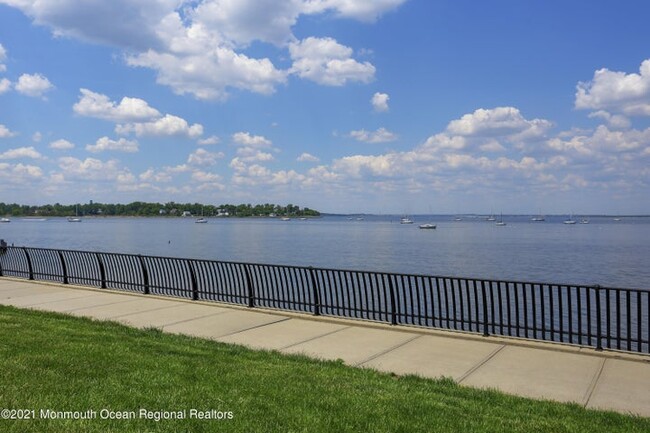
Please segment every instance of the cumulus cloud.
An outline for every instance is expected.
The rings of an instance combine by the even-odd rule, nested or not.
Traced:
[[[362,142],[371,143],[380,143],[389,142],[397,140],[397,135],[393,133],[382,127],[377,130],[373,132],[367,131],[364,129],[352,131],[350,132],[350,136],[355,139]]]
[[[11,83],[8,79],[4,78],[0,79],[0,94],[7,92],[11,87]]]
[[[22,147],[8,150],[0,154],[0,159],[4,160],[11,159],[22,159],[26,158],[35,159],[39,159],[43,157],[34,147],[30,146],[28,147]]]
[[[638,73],[615,72],[605,68],[600,69],[595,72],[592,81],[578,83],[575,98],[575,108],[580,109],[603,110],[611,112],[616,112],[631,116],[650,116],[650,59],[642,61]]]
[[[552,123],[543,119],[536,119],[528,120],[523,117],[518,109],[513,107],[497,107],[493,109],[477,109],[473,113],[464,115],[459,119],[454,120],[449,123],[446,130],[451,134],[465,136],[501,136],[506,135],[521,134],[533,136],[538,136],[542,134],[552,126]]]
[[[614,128],[618,128],[625,129],[630,127],[631,123],[629,119],[625,116],[617,114],[612,114],[608,112],[603,110],[597,111],[589,114],[589,118],[599,118],[605,121],[610,127]]]
[[[351,58],[353,49],[340,44],[330,37],[324,38],[309,37],[301,41],[290,44],[289,49],[293,64],[289,72],[302,78],[310,80],[322,85],[335,86],[341,86],[350,81],[369,82],[374,78],[375,67],[368,62],[359,62]]]
[[[47,92],[53,89],[54,87],[46,77],[38,73],[36,74],[22,74],[19,78],[14,88],[20,93],[33,97],[42,97]]]
[[[168,114],[163,117],[149,122],[139,123],[133,123],[121,125],[117,125],[115,129],[117,134],[125,134],[134,133],[138,136],[186,136],[190,138],[197,138],[203,134],[203,126],[199,124],[189,125],[187,121],[179,117]]]
[[[353,60],[347,50],[331,55],[322,45],[334,45],[326,39],[313,38],[299,43],[291,30],[302,15],[328,14],[338,18],[350,18],[366,22],[374,22],[382,15],[399,7],[406,0],[379,0],[370,2],[363,0],[206,0],[199,2],[171,0],[118,0],[107,2],[96,0],[83,1],[63,0],[54,3],[26,0],[2,0],[6,3],[21,10],[37,24],[49,27],[55,35],[115,46],[125,51],[127,65],[152,69],[157,72],[157,83],[171,87],[177,94],[189,94],[200,99],[225,99],[232,88],[265,94],[273,93],[278,85],[285,83],[289,72],[325,85],[342,85],[351,81],[368,82],[374,75],[374,65]],[[282,49],[293,46],[295,64],[291,71],[279,70],[269,58],[257,58],[242,54],[243,50],[256,41],[273,44]],[[310,55],[303,50],[314,45],[320,45],[317,55]]]
[[[58,161],[58,165],[65,179],[76,179],[82,181],[104,181],[117,180],[120,175],[122,179],[130,173],[128,170],[120,166],[119,161],[112,159],[113,160],[104,161],[94,158],[87,158],[83,160],[72,157],[61,157]]]
[[[220,139],[216,136],[212,135],[214,136],[212,136],[197,140],[198,145],[214,145],[219,143]]]
[[[195,152],[191,153],[188,157],[187,163],[191,165],[206,166],[210,166],[215,164],[220,159],[224,157],[224,154],[221,152],[210,152],[203,149],[197,149]]]
[[[389,111],[388,101],[390,99],[388,94],[384,93],[376,92],[371,99],[371,103],[375,112],[385,112]]]
[[[123,97],[119,103],[110,100],[108,96],[82,88],[80,91],[79,101],[73,105],[73,111],[79,115],[118,122],[131,122],[148,120],[157,118],[161,115],[159,111],[149,106],[147,102],[138,98]]]
[[[16,164],[4,163],[0,163],[0,178],[9,183],[19,185],[23,185],[32,181],[41,179],[43,176],[43,172],[41,168],[37,166],[24,164],[20,163]]]
[[[2,72],[6,71],[6,66],[3,62],[7,59],[6,50],[0,42],[0,72]],[[0,85],[0,93],[2,93],[1,86],[1,82]]]
[[[258,136],[252,135],[248,132],[237,132],[232,135],[232,139],[235,144],[252,147],[269,147],[273,144],[270,140],[262,136]]]
[[[134,153],[138,151],[139,147],[138,142],[134,140],[129,140],[122,138],[118,140],[112,140],[105,136],[100,138],[96,141],[95,145],[90,145],[90,144],[85,147],[88,152],[97,153],[105,151],[117,151],[130,153]]]
[[[371,1],[359,0],[316,0],[307,2],[306,6],[308,11],[312,13],[328,11],[329,10],[339,17],[351,18],[366,22],[371,22],[375,21],[382,15],[396,9],[407,0],[375,0]]]
[[[67,140],[63,139],[57,139],[59,140],[52,141],[49,145],[50,148],[58,150],[67,150],[72,149],[76,146],[75,145]]]
[[[296,160],[299,162],[319,162],[319,158],[318,158],[315,156],[305,152],[306,153],[302,153]]]
[[[253,162],[272,161],[274,158],[271,153],[261,151],[258,148],[245,146],[246,147],[241,147],[237,150],[238,160],[245,162]]]
[[[5,125],[1,124],[0,125],[0,138],[7,138],[12,137],[16,135],[16,133],[8,129]]]

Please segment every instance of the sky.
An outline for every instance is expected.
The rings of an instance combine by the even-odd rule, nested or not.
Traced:
[[[290,203],[332,213],[393,213],[650,214],[650,1],[558,0],[530,1],[508,0],[89,0],[0,0],[0,201],[25,204],[152,201],[222,203]]]

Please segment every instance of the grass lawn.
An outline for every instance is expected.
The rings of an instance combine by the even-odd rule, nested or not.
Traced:
[[[411,376],[398,377],[369,370],[348,367],[339,362],[320,362],[301,357],[259,351],[193,338],[165,334],[157,330],[138,330],[117,324],[0,306],[0,409],[33,409],[36,420],[0,420],[0,432],[305,432],[591,432],[650,432],[650,419],[587,410],[577,405],[535,401],[494,392],[461,387],[449,380],[429,380]],[[42,419],[40,410],[49,410],[84,413],[97,412],[89,419]],[[181,412],[186,419],[146,419],[141,416],[157,417],[163,411]],[[232,414],[232,419],[192,419],[192,408],[214,417]],[[100,419],[112,414],[135,415],[134,419]]]

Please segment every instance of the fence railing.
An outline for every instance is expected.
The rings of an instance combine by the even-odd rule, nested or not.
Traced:
[[[207,301],[212,301],[322,315],[369,320],[385,323],[457,330],[489,335],[509,336],[650,354],[650,292],[645,290],[593,286],[479,279],[248,263],[22,247],[7,247],[0,252],[0,276],[11,276],[35,280],[44,280]]]

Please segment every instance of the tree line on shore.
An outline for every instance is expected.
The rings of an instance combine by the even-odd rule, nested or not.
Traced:
[[[306,207],[302,208],[291,203],[284,206],[275,204],[241,204],[237,205],[229,204],[215,205],[196,203],[183,203],[169,202],[164,204],[143,202],[136,201],[131,203],[125,204],[93,203],[64,205],[57,203],[38,206],[0,203],[0,215],[13,216],[64,217],[73,215],[86,216],[167,216],[171,217],[192,215],[209,217],[213,216],[232,217],[261,217],[276,216],[311,217],[320,216],[320,212]]]

